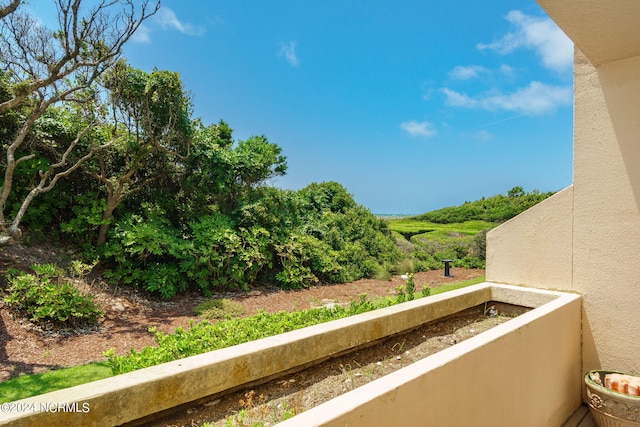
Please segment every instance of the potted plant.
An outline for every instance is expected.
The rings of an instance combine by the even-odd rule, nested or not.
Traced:
[[[640,427],[640,377],[636,377],[619,372],[602,370],[596,370],[586,373],[585,378],[588,405],[595,421],[599,427]]]

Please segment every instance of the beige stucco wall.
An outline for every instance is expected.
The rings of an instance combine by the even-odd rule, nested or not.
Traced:
[[[619,59],[596,66],[577,48],[575,59],[574,84],[574,181],[572,186],[502,226],[488,235],[487,250],[487,279],[492,281],[573,290],[584,294],[582,331],[583,347],[582,370],[605,368],[640,374],[640,330],[637,326],[640,301],[640,56]],[[561,14],[567,11],[545,0],[549,5],[551,18],[554,12]],[[640,17],[639,2],[633,7]],[[620,44],[630,40],[618,40]]]
[[[585,370],[602,367],[640,374],[640,329],[637,325],[640,306],[640,182],[640,57],[634,57],[602,65],[596,68],[582,55],[577,53],[575,63],[574,172],[574,288],[584,294],[584,312],[585,344],[583,362]]]
[[[519,216],[490,231],[487,235],[487,272],[486,277],[488,281],[557,289],[570,289],[572,278],[572,231],[573,187],[568,187],[528,210]]]

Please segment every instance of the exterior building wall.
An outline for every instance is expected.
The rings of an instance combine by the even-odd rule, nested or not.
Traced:
[[[640,309],[640,171],[640,57],[636,56],[595,67],[582,54],[577,54],[575,63],[574,172],[574,288],[584,295],[584,331],[583,370],[587,370],[601,367],[640,374],[640,331],[636,320]]]
[[[573,185],[489,233],[487,237],[487,280],[497,282],[576,291],[583,295],[582,333],[582,371],[602,368],[640,374],[640,329],[636,326],[640,310],[640,130],[640,55],[595,66],[577,48],[574,64],[574,176]]]

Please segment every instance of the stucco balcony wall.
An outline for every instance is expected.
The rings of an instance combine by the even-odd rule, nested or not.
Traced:
[[[493,229],[487,235],[486,279],[490,281],[513,284],[524,284],[537,287],[567,290],[571,289],[573,272],[572,252],[573,248],[573,201],[574,187],[570,186],[539,203],[516,217]]]
[[[208,353],[15,402],[16,406],[37,411],[0,412],[0,425],[97,426],[118,425],[248,383],[254,382],[314,363],[353,348],[489,301],[496,301],[529,307],[533,310],[466,341],[282,423],[283,426],[346,425],[358,426],[419,425],[517,425],[521,426],[560,425],[580,405],[580,295],[485,283],[455,291]],[[78,411],[42,411],[43,405],[57,403]]]
[[[342,396],[282,423],[277,427],[312,426],[334,427],[343,426],[516,426],[561,426],[581,404],[580,337],[580,296],[571,294],[556,294],[562,296],[506,323]]]

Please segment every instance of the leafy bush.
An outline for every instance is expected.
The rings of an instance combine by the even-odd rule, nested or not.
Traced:
[[[100,198],[97,192],[89,192],[76,197],[72,206],[73,217],[66,222],[61,223],[60,227],[63,232],[71,235],[79,242],[93,242],[97,236],[96,235],[99,226],[103,224],[109,224],[108,220],[103,219],[103,213],[106,208],[106,201]]]
[[[156,210],[150,209],[145,216],[131,215],[114,227],[114,234],[103,250],[103,256],[117,263],[116,267],[105,273],[108,278],[142,287],[146,290],[159,293],[166,298],[170,298],[179,292],[185,291],[193,283],[206,294],[210,294],[213,288],[246,288],[256,277],[259,271],[271,262],[267,252],[269,232],[259,227],[235,229],[231,219],[221,214],[205,216],[190,224],[189,235],[181,234]]]
[[[198,221],[191,224],[191,245],[188,252],[181,254],[181,268],[188,278],[194,280],[200,289],[207,293],[216,288],[236,288],[246,289],[256,278],[260,270],[270,265],[271,259],[268,253],[270,240],[268,231],[261,227],[243,228],[235,228],[231,219],[221,214],[213,214],[202,218]]]
[[[335,261],[335,251],[314,236],[293,233],[287,241],[281,244],[276,244],[275,248],[281,269],[275,276],[276,280],[282,287],[296,289],[311,285],[319,281],[316,273],[325,273],[342,268]]]
[[[8,284],[4,301],[13,309],[29,316],[31,320],[37,322],[50,321],[62,326],[75,326],[80,324],[96,322],[103,314],[92,295],[82,293],[70,283],[62,280],[59,276],[59,272],[55,266],[51,264],[32,266],[37,275],[30,274],[16,270],[10,270],[8,274]]]
[[[114,280],[139,286],[168,298],[191,287],[196,287],[208,295],[215,289],[245,289],[251,284],[259,281],[276,283],[283,288],[299,288],[318,283],[340,283],[380,274],[401,257],[386,223],[375,217],[370,211],[355,203],[344,187],[336,183],[313,184],[297,192],[263,188],[248,193],[237,201],[241,204],[232,215],[213,211],[180,228],[176,227],[157,205],[142,203],[140,214],[129,214],[113,226],[109,241],[102,250],[103,258],[111,263],[111,268],[104,275]]]
[[[127,284],[140,285],[146,290],[159,293],[164,297],[169,298],[179,292],[187,289],[188,283],[184,278],[176,262],[191,246],[169,222],[163,215],[163,211],[157,211],[150,207],[145,216],[133,214],[126,216],[124,220],[115,225],[112,238],[102,249],[102,256],[116,264],[114,268],[105,272],[105,277],[117,281]]]
[[[486,260],[486,240],[487,230],[483,230],[476,234],[470,242],[469,253],[471,256],[483,261]]]

